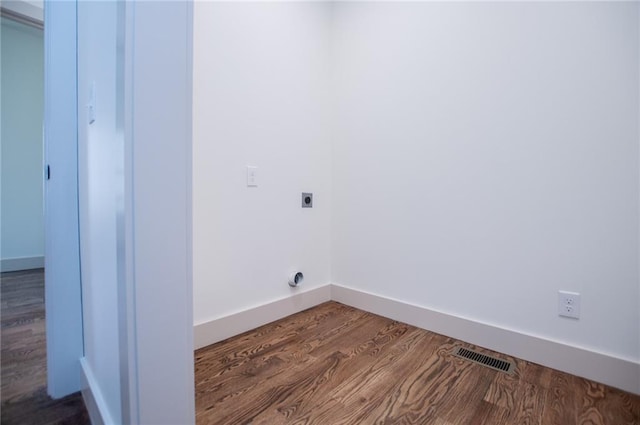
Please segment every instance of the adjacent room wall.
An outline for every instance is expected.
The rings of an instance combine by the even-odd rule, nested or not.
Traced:
[[[637,362],[640,358],[640,321],[638,260],[639,182],[638,3],[511,3],[339,3],[334,6],[334,90],[337,108],[333,160],[332,278],[335,283],[480,322]],[[557,291],[561,289],[582,293],[582,308],[580,321],[557,316]]]
[[[44,73],[43,31],[2,18],[1,23],[1,82],[2,86],[1,149],[1,238],[0,242],[1,270],[8,271],[40,267],[44,266],[43,166],[43,148],[42,135],[44,87]]]
[[[330,5],[326,3],[229,3],[197,2],[194,10],[193,229],[194,319],[197,325],[311,290],[330,283],[331,143],[328,118],[329,32]],[[246,165],[258,166],[258,187],[246,187]],[[288,276],[294,269],[303,272],[306,279],[298,289],[288,287]],[[313,209],[301,209],[301,192],[312,192],[314,197]],[[279,314],[288,314],[278,306]]]

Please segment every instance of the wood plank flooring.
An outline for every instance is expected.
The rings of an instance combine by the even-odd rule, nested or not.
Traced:
[[[326,425],[349,424],[422,424],[449,425],[476,424],[611,425],[640,424],[640,397],[531,363],[501,355],[496,356],[516,362],[514,375],[504,374],[451,356],[450,351],[458,341],[336,303],[330,302],[195,352],[196,384],[196,418],[198,424],[311,424]],[[89,424],[89,419],[80,395],[75,394],[60,400],[52,400],[46,394],[46,343],[44,329],[44,279],[42,270],[1,274],[2,340],[1,423],[8,424]],[[476,347],[465,345],[488,354],[494,353]]]
[[[51,399],[46,393],[46,347],[44,299],[44,271],[40,269],[26,271],[2,273],[0,278],[1,282],[1,396],[0,415],[2,425],[22,424],[41,425],[68,424],[89,424],[88,415],[79,392],[58,400]]]
[[[515,374],[509,375],[451,356],[450,351],[459,341],[333,302],[330,302],[196,351],[195,356],[196,420],[198,425],[213,424],[310,424],[327,425],[350,424],[398,424],[473,425],[529,424],[558,425],[589,424],[625,425],[640,424],[640,397],[610,387],[466,344],[463,345],[516,363]]]

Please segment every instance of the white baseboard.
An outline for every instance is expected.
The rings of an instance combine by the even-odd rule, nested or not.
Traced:
[[[457,339],[492,350],[618,388],[636,394],[640,394],[640,363],[551,340],[463,318],[400,301],[342,286],[333,284],[331,288],[331,299],[350,306]]]
[[[331,289],[329,284],[299,293],[289,297],[281,299],[227,316],[194,325],[194,343],[195,349],[201,348],[282,318],[315,306],[330,300]]]
[[[44,256],[34,256],[36,257],[31,257],[9,258],[0,260],[0,272],[9,272],[14,271],[27,270],[39,268],[43,268],[45,264],[44,261]]]
[[[94,376],[90,366],[84,357],[80,359],[81,369],[81,382],[82,394],[85,405],[89,414],[90,420],[92,425],[107,425],[119,423],[122,421],[115,421],[108,408],[105,400]]]

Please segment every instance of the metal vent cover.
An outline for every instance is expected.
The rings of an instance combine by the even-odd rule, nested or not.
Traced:
[[[461,347],[455,347],[452,353],[454,356],[459,357],[504,373],[512,374],[515,370],[515,366],[512,362],[499,359],[495,357],[488,356],[472,350]]]

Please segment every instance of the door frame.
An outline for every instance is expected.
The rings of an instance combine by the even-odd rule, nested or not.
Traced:
[[[191,249],[191,123],[193,2],[165,2],[119,2],[118,54],[124,69],[121,125],[123,130],[124,192],[117,222],[118,250],[119,323],[121,372],[118,378],[122,394],[122,423],[195,423]],[[45,158],[51,169],[51,178],[45,185],[46,266],[49,270],[45,287],[49,395],[59,397],[81,389],[80,359],[84,356],[78,201],[77,1],[45,0]],[[90,388],[82,388],[84,394],[93,394]],[[158,116],[166,116],[172,119],[158,120]],[[170,169],[158,173],[171,163]]]
[[[59,398],[80,390],[80,359],[84,354],[80,267],[79,224],[78,218],[77,93],[77,18],[75,1],[47,1],[44,8],[45,23],[44,34],[45,65],[44,70],[45,87],[44,106],[44,160],[46,169],[44,189],[45,219],[45,293],[47,356],[47,393],[54,398]]]

